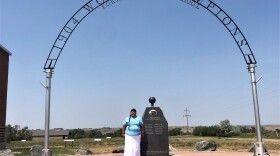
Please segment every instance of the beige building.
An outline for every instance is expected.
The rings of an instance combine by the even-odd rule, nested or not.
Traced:
[[[49,130],[49,139],[52,140],[60,140],[67,139],[69,135],[69,130],[65,130],[58,128],[56,129]],[[44,138],[45,130],[36,130],[32,131],[32,140],[37,140],[37,141],[41,140],[40,141],[44,140]]]
[[[8,73],[9,61],[9,57],[11,54],[11,52],[10,52],[0,44],[0,150],[5,148],[5,132],[6,116],[7,100],[7,96],[8,78]]]

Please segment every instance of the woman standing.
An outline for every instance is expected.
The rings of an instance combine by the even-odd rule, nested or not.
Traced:
[[[143,122],[142,118],[137,116],[136,113],[136,109],[131,109],[130,114],[130,116],[126,117],[123,123],[122,130],[122,136],[125,137],[125,141],[124,156],[140,156],[140,148],[141,136],[143,139],[144,135],[144,129]]]

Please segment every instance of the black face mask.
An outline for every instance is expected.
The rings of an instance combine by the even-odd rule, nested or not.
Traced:
[[[130,120],[132,116],[130,113],[129,122],[128,121],[129,125],[130,127]],[[135,116],[133,118],[137,117],[136,116],[136,110],[135,112]]]

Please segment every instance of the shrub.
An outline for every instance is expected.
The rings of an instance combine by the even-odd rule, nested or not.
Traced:
[[[29,140],[32,140],[32,134],[31,130],[28,129],[28,127],[20,128],[20,126],[19,125],[11,126],[10,124],[6,126],[6,140],[8,144],[11,141]]]
[[[175,128],[171,130],[169,130],[169,136],[173,136],[180,135],[181,128]]]
[[[218,126],[197,126],[199,127],[195,127],[193,131],[193,135],[196,136],[219,136],[217,135],[221,133],[221,132]]]
[[[70,130],[69,134],[69,138],[74,139],[86,138],[86,132],[82,129],[74,129]]]

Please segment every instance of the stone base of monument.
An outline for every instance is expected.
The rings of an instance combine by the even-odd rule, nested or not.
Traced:
[[[14,155],[11,150],[12,149],[1,149],[0,152],[0,156],[14,156]]]

